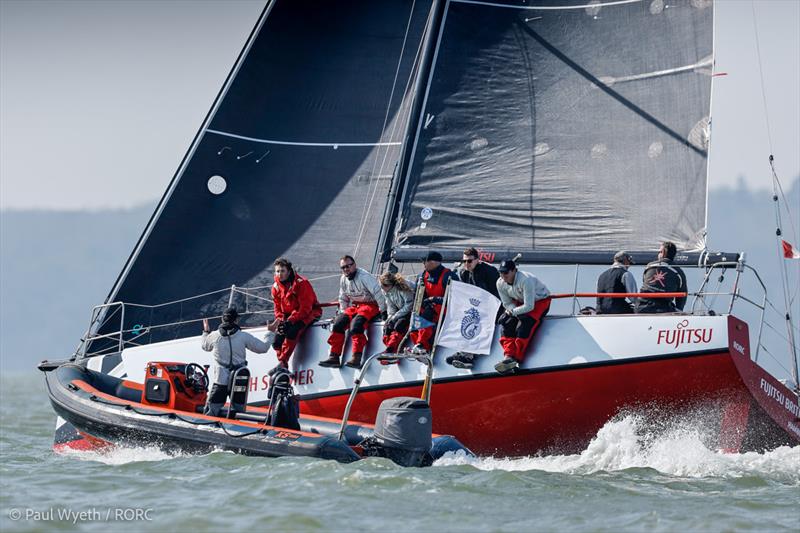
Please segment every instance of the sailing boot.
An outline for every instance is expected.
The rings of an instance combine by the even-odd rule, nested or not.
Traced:
[[[515,359],[511,357],[506,357],[503,361],[495,365],[495,370],[499,373],[504,375],[508,374],[512,374],[516,372],[519,368],[519,362]]]
[[[357,369],[362,369],[362,361],[363,352],[357,352],[353,354],[351,359],[345,363],[346,366]]]
[[[474,364],[474,354],[470,353],[460,352],[453,356],[453,360],[450,364],[457,368],[469,369],[473,368]]]
[[[340,354],[334,352],[330,352],[328,359],[320,361],[318,364],[323,367],[336,367],[336,368],[340,367]]]

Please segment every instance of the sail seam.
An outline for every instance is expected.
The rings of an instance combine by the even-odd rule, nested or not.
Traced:
[[[222,136],[266,144],[315,147],[330,147],[336,149],[340,147],[364,147],[387,146],[397,146],[403,144],[399,141],[393,142],[377,142],[373,143],[367,142],[312,142],[290,141],[284,141],[269,139],[264,139],[238,135],[208,128],[206,132]]]

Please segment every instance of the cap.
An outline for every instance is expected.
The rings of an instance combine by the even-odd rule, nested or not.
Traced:
[[[630,264],[634,264],[633,259],[631,255],[625,251],[618,251],[614,256],[614,262],[623,263],[626,259]]]
[[[235,307],[229,307],[224,311],[223,316],[223,321],[227,322],[231,322],[237,320],[239,315]]]
[[[500,273],[508,273],[508,272],[516,269],[516,265],[514,261],[512,260],[503,260],[500,264],[498,269]]]
[[[441,254],[435,251],[431,251],[425,256],[424,261],[435,261],[442,262],[443,258]]]

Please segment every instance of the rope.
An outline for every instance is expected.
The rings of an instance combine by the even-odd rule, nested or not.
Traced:
[[[257,434],[261,433],[264,430],[260,429],[257,429],[251,432],[247,433],[235,434],[237,433],[231,433],[225,428],[224,424],[220,422],[216,422],[219,428],[227,435],[234,438],[240,438]]]
[[[784,298],[785,308],[784,318],[787,323],[787,330],[788,338],[784,338],[788,342],[789,351],[794,359],[793,380],[798,383],[798,364],[797,360],[798,354],[793,335],[793,331],[790,317],[792,305],[797,292],[790,297],[789,292],[789,282],[786,262],[783,256],[782,247],[782,226],[778,190],[785,201],[785,197],[774,165],[773,147],[764,79],[755,5],[755,1],[751,0],[751,7],[753,18],[753,28],[755,39],[758,62],[762,102],[769,146],[769,163],[771,168],[773,185],[773,199],[775,203],[776,235],[776,245],[781,273],[781,281]],[[796,232],[792,223],[792,229],[796,243]],[[791,224],[791,215],[789,218]]]
[[[773,153],[773,148],[767,103],[766,96],[762,64],[759,38],[758,34],[757,19],[755,7],[755,0],[751,0],[751,4],[753,25],[753,29],[755,38],[761,87],[762,101],[764,111],[764,115],[767,133],[769,149],[771,154]]]
[[[370,179],[369,185],[365,200],[353,255],[358,255],[368,223],[375,197],[379,188],[379,180]],[[393,80],[392,87],[387,105],[381,132],[384,133],[388,120],[400,70],[403,62],[404,53],[416,3],[414,0],[411,6],[402,44]],[[406,121],[402,107],[402,99],[398,114],[388,138],[393,139],[399,123]],[[378,169],[378,175],[382,174],[387,160],[390,148],[386,147],[383,151],[383,158]],[[370,173],[370,178],[375,177],[379,151],[373,161],[373,167]],[[413,76],[408,76],[403,93],[406,94],[411,83]],[[425,40],[420,38],[420,44],[417,51],[416,58],[420,57],[422,44]],[[372,181],[375,181],[374,190],[370,193],[372,186]],[[415,64],[419,60],[415,58]]]
[[[775,355],[770,352],[762,342],[760,345],[761,349],[765,352],[772,358],[774,362],[786,372],[788,377],[792,377],[792,371],[786,368]]]

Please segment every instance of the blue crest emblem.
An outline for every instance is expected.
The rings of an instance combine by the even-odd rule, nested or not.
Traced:
[[[480,306],[481,302],[482,301],[476,298],[469,298],[469,302],[472,303],[470,304],[476,307]]]
[[[461,334],[465,339],[470,340],[476,337],[481,332],[480,315],[479,310],[472,308],[465,312],[464,316],[461,323]]]

